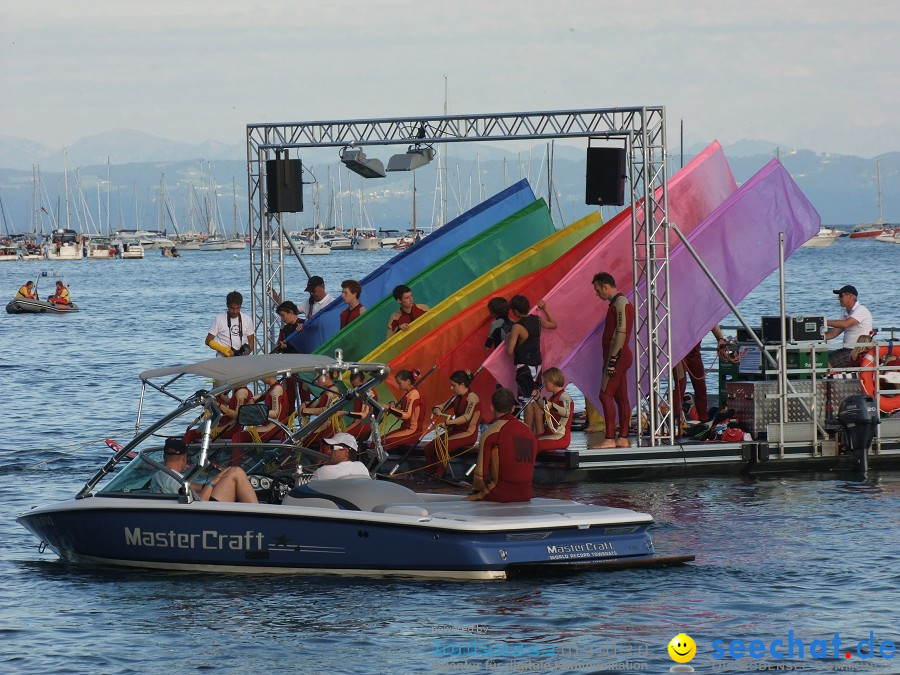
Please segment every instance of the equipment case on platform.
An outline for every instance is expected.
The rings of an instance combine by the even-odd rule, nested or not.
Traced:
[[[824,340],[825,332],[825,316],[799,317],[786,316],[787,342],[819,341]],[[781,316],[763,316],[762,321],[762,342],[767,343],[781,343]]]
[[[767,423],[778,424],[779,418],[780,402],[778,398],[767,398],[768,395],[777,394],[779,383],[773,379],[768,381],[730,382],[726,383],[726,406],[735,410],[735,415],[752,433],[757,434],[766,430]],[[860,381],[856,378],[852,379],[824,379],[816,381],[816,409],[818,421],[824,424],[825,420],[836,415],[843,398],[860,393]],[[784,422],[811,422],[799,399],[790,397],[787,401],[787,418]],[[812,382],[808,380],[795,380],[791,383],[799,394],[812,394]],[[812,396],[802,399],[812,408]]]

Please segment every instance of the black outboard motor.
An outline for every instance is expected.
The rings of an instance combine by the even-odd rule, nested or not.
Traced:
[[[851,456],[851,466],[865,477],[867,470],[867,456],[876,432],[876,426],[881,422],[874,399],[869,395],[857,394],[845,398],[839,406],[838,419],[843,432],[844,446]]]

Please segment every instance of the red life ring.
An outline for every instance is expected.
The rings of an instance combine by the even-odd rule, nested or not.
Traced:
[[[889,394],[881,393],[879,400],[879,409],[885,413],[892,413],[900,409],[900,390],[895,394]],[[874,371],[861,371],[860,375],[861,387],[864,393],[875,398],[878,387]],[[891,343],[890,346],[882,346],[877,348],[877,359],[879,364],[884,364],[885,357],[890,356],[895,357],[898,361],[897,365],[900,365],[900,344]],[[860,368],[874,368],[876,361],[876,348],[872,347],[861,357]]]

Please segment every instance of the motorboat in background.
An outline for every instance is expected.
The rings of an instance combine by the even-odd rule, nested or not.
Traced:
[[[875,238],[876,241],[884,243],[893,243],[900,244],[900,228],[895,228],[886,230]]]
[[[0,247],[0,262],[5,261],[19,260],[19,258],[16,245],[4,245]]]
[[[111,240],[112,244],[116,247],[117,257],[124,259],[143,259],[145,256],[144,248],[138,237],[120,234]]]
[[[88,241],[85,247],[86,251],[85,256],[88,259],[115,259],[116,255],[116,247],[110,238],[106,237],[91,237]]]
[[[365,458],[374,474],[386,458],[376,424],[384,413],[370,392],[388,376],[388,367],[373,363],[343,363],[340,357],[276,354],[214,360],[141,372],[143,394],[157,390],[180,401],[177,408],[138,433],[95,473],[73,499],[32,509],[20,515],[18,521],[64,560],[81,563],[202,572],[289,573],[470,579],[503,579],[517,575],[554,574],[585,570],[682,563],[693,559],[692,555],[666,556],[655,553],[648,530],[654,519],[649,515],[621,508],[583,504],[561,499],[538,499],[515,503],[470,502],[460,495],[418,493],[394,482],[357,477],[310,481],[311,470],[326,458],[301,444],[301,439],[326,421],[331,413],[361,400],[374,410],[373,441]],[[349,391],[314,421],[298,429],[283,428],[286,440],[243,444],[211,439],[211,431],[222,417],[215,397],[265,377],[299,377],[309,380],[331,370],[371,374],[366,384]],[[212,480],[222,465],[243,466],[260,503],[200,501],[190,485]],[[178,436],[199,419],[202,441],[191,445],[184,476],[165,466],[160,436]],[[241,406],[237,421],[245,426],[269,419],[265,404]],[[160,473],[181,486],[177,494],[158,493],[150,487]],[[211,379],[220,384],[206,392],[205,385]]]
[[[842,231],[840,229],[832,227],[822,226],[817,234],[801,245],[804,247],[822,247],[829,246],[838,238],[842,235]]]
[[[375,250],[380,250],[381,246],[381,239],[378,237],[374,228],[356,228],[353,237],[353,246],[354,250],[370,251]]]
[[[71,229],[57,229],[52,231],[49,242],[44,243],[44,257],[48,260],[58,261],[67,260],[80,260],[83,256],[83,252],[80,237],[77,232]]]

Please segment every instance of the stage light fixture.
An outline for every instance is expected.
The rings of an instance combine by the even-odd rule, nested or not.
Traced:
[[[430,146],[424,146],[416,144],[412,146],[404,153],[393,155],[388,162],[387,171],[411,171],[426,165],[431,162],[435,154],[434,148]]]
[[[348,147],[343,147],[340,153],[340,160],[348,169],[366,178],[385,178],[385,169],[382,161],[376,158],[368,159],[365,155],[361,148]]]

